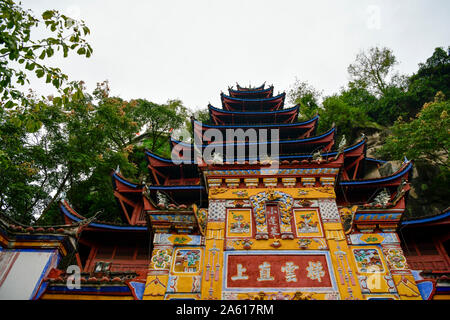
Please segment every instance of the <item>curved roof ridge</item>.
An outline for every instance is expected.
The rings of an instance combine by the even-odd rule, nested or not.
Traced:
[[[317,140],[326,137],[330,135],[336,131],[336,127],[333,127],[326,132],[318,136],[300,139],[284,140],[279,140],[278,143],[280,144],[284,144],[300,142],[305,142]],[[225,143],[219,143],[203,144],[202,147],[213,146],[239,145],[247,145],[264,144],[268,144],[273,142],[271,141],[267,141],[265,142],[247,142]],[[188,146],[192,147],[193,145],[192,143],[190,144],[177,140],[171,137],[170,136],[170,141],[174,143],[186,146]]]
[[[151,190],[200,190],[205,189],[205,187],[201,185],[154,185],[147,187]]]
[[[286,96],[286,93],[284,92],[282,93],[272,97],[266,98],[238,98],[227,95],[223,93],[221,93],[221,98],[222,100],[225,98],[232,100],[239,101],[244,101],[251,102],[256,101],[254,102],[263,101],[267,101],[276,100]]]
[[[160,161],[166,162],[171,164],[175,166],[178,166],[178,164],[173,163],[173,160],[171,159],[162,157],[157,155],[153,153],[147,149],[145,149],[144,152],[147,155]],[[191,159],[191,164],[195,163],[192,160]],[[184,162],[183,160],[183,164],[185,164]]]
[[[391,181],[396,179],[400,177],[405,174],[412,169],[413,165],[412,166],[412,161],[408,161],[403,163],[403,164],[396,172],[391,174],[391,175],[378,178],[366,179],[353,180],[341,181],[338,183],[341,185],[354,185],[369,184],[373,184],[383,182]]]
[[[252,127],[250,128],[259,127],[288,127],[304,125],[308,124],[317,120],[320,118],[318,114],[317,115],[310,119],[302,122],[291,123],[273,124],[264,124],[242,125],[238,124],[234,125],[217,125],[211,124],[213,125],[206,124],[194,118],[191,119],[195,122],[195,123],[200,124],[205,127],[212,128],[224,128],[235,127],[239,128],[244,127]]]
[[[121,224],[109,222],[101,221],[91,222],[90,221],[89,226],[95,227],[103,229],[126,230],[134,231],[143,230],[147,230],[147,227],[138,226],[134,226],[126,224]],[[75,222],[79,222],[84,219],[88,219],[78,213],[69,205],[67,201],[60,201],[60,207],[63,214],[70,220]]]
[[[113,179],[115,179],[134,189],[144,188],[143,187],[145,186],[142,184],[137,184],[130,181],[121,175],[118,171],[114,170],[111,175]]]
[[[236,93],[262,93],[267,92],[274,89],[274,86],[272,85],[267,88],[258,89],[254,90],[253,89],[249,90],[238,90],[234,89],[231,87],[228,88],[228,90]],[[249,89],[247,88],[242,88],[245,89]]]
[[[311,158],[314,156],[310,153],[306,153],[302,154],[296,154],[280,155],[278,156],[279,160],[293,159],[300,158]],[[350,146],[343,151],[344,154],[353,150],[357,148],[366,143],[367,139],[368,138],[364,138]],[[338,153],[338,151],[331,151],[333,152],[329,152],[323,153],[320,155],[323,157],[327,157],[336,156]],[[255,158],[243,158],[245,159],[238,158],[234,160],[236,161],[250,161],[259,160],[259,156]],[[196,163],[191,158],[190,163],[192,164]],[[166,162],[171,162],[173,161],[169,159],[165,159]]]
[[[241,87],[237,82],[236,85],[238,91],[239,91],[243,90],[241,91],[246,91],[259,90],[264,89],[265,85],[266,82],[263,83],[263,84],[258,87],[252,88],[245,87]]]
[[[298,103],[296,106],[289,108],[273,111],[232,111],[221,109],[215,107],[210,104],[208,104],[209,111],[213,110],[219,112],[231,114],[248,114],[246,115],[253,114],[262,115],[266,114],[283,113],[287,113],[295,110],[299,111],[298,110],[300,106]]]
[[[429,216],[421,217],[415,219],[409,220],[405,220],[400,223],[403,225],[407,225],[424,223],[437,221],[445,218],[450,217],[450,207],[448,207],[441,212],[437,214]]]

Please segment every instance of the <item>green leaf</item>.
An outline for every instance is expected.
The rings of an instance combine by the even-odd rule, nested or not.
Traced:
[[[32,71],[35,67],[36,64],[32,62],[33,63],[27,63],[25,67],[25,69]]]
[[[13,107],[15,104],[13,101],[9,100],[9,102],[8,100],[4,106],[4,108],[8,109]]]
[[[68,56],[68,51],[69,51],[68,47],[64,42],[63,44],[63,56],[66,57]]]
[[[50,10],[45,11],[42,15],[42,17],[44,20],[48,20],[51,19],[54,15],[54,11]]]
[[[83,26],[84,35],[90,34],[90,31],[88,27],[87,26]]]
[[[82,47],[78,49],[77,52],[80,56],[81,55],[85,54],[86,50],[84,47]]]
[[[43,77],[45,73],[43,69],[39,69],[37,70],[36,71],[36,76],[39,78]]]
[[[62,104],[62,99],[59,97],[54,97],[53,100],[53,104],[56,106],[61,106]]]
[[[22,120],[16,116],[13,116],[10,120],[11,123],[17,127],[21,127],[22,125]]]
[[[57,88],[58,88],[60,87],[60,83],[59,79],[56,78],[52,80],[52,84]]]
[[[54,51],[50,46],[48,49],[47,47],[46,54],[47,52],[47,57],[51,57],[54,53]]]

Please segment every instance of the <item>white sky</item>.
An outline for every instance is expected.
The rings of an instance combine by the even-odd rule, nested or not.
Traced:
[[[49,0],[22,0],[24,7],[32,9],[36,16],[48,9],[56,9],[72,17],[84,20],[91,30],[91,35],[87,38],[94,50],[92,57],[88,59],[69,54],[68,59],[56,59],[56,63],[73,80],[84,80],[91,92],[97,82],[109,80],[112,94],[126,99],[145,98],[159,104],[176,97],[192,110],[206,107],[209,102],[220,108],[220,93],[237,82],[242,85],[275,84],[275,93],[289,90],[296,78],[308,82],[326,95],[336,92],[348,82],[347,68],[360,50],[375,46],[386,46],[392,49],[400,62],[398,69],[401,73],[411,74],[417,70],[419,62],[424,62],[433,52],[435,47],[450,45],[450,0],[397,0],[393,1],[339,0],[294,1],[282,0],[189,0],[144,1],[82,0],[77,1]],[[51,87],[33,82],[33,87],[41,94],[51,93]]]

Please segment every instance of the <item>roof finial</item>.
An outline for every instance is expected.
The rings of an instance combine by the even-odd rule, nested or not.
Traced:
[[[345,133],[342,137],[342,138],[338,146],[338,151],[342,153],[345,147],[347,142],[346,141]]]

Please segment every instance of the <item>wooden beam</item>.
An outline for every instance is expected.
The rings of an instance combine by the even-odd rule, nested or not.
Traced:
[[[350,180],[346,170],[345,171],[345,167],[343,171],[342,169],[342,175],[345,181],[346,179],[347,181]]]
[[[152,172],[153,176],[155,179],[158,185],[159,184],[160,184],[159,180],[157,176],[154,168],[149,163],[148,168],[150,168],[151,172]]]
[[[131,220],[133,225],[137,224],[138,221],[141,213],[143,209],[143,204],[137,204],[132,213],[132,215]]]
[[[83,268],[81,260],[78,251],[75,255],[78,267],[81,269],[79,270],[83,270]]]
[[[362,160],[364,157],[364,155],[362,154],[356,159],[346,167],[345,166],[345,170],[347,170],[351,168],[356,165],[357,162]]]
[[[120,198],[119,201],[121,205],[121,206],[126,218],[127,218],[128,223],[131,224],[131,221],[126,208],[122,200]]]
[[[312,127],[308,130],[307,130],[305,134],[300,137],[302,138],[306,138],[310,137],[311,134],[314,128],[315,127]]]
[[[136,207],[137,203],[133,202],[127,198],[123,196],[120,192],[116,191],[114,191],[114,197],[115,195],[118,199],[123,201],[129,205],[134,207],[135,205]]]
[[[363,159],[360,157],[362,156],[358,157],[355,169],[354,168],[353,179],[354,181],[356,178],[356,177],[358,170],[361,159]]]
[[[87,258],[85,266],[83,271],[86,272],[88,272],[93,260],[95,256],[97,251],[97,247],[93,246],[90,251],[88,258]]]

